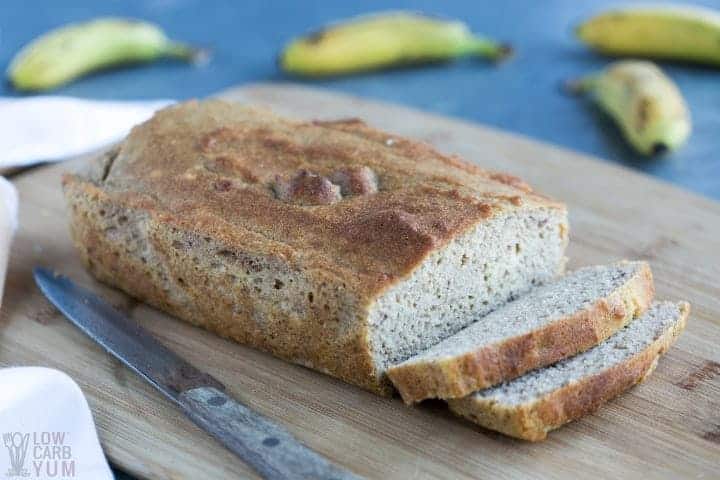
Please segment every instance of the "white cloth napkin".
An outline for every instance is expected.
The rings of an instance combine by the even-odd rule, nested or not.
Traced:
[[[0,176],[0,303],[2,299],[12,237],[18,226],[18,196],[17,191],[12,183],[8,182],[5,178]]]
[[[0,175],[0,218],[5,221],[0,222],[1,225],[8,224],[11,229],[11,233],[16,232],[18,225],[18,196],[17,191],[13,184]]]
[[[60,479],[87,480],[112,480],[113,476],[100,446],[92,416],[85,398],[76,383],[66,374],[53,369],[37,367],[0,368],[0,466],[0,478],[36,480],[56,480]]]
[[[91,413],[83,393],[70,377],[56,370],[39,367],[0,368],[0,478],[36,480],[43,479],[111,480],[113,476],[100,446]],[[29,98],[0,98],[0,169],[47,161],[59,160],[96,149],[121,138],[132,126],[149,118],[154,111],[170,103],[166,100],[147,102],[99,102],[61,97],[33,97]],[[18,195],[12,184],[0,176],[0,297],[2,292],[11,238],[18,225]]]
[[[55,161],[88,152],[120,139],[135,125],[147,119],[158,109],[170,104],[172,100],[138,101],[98,101],[56,96],[37,96],[25,98],[14,98],[0,97],[0,168],[7,168],[27,165],[41,161]]]

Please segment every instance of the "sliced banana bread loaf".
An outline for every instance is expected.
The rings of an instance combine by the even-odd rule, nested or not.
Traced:
[[[406,403],[413,403],[428,398],[458,398],[521,375],[530,370],[550,364],[596,345],[647,309],[655,295],[651,271],[646,262],[620,262],[612,265],[582,268],[558,280],[537,288],[486,316],[427,350],[388,369],[388,375]]]
[[[121,145],[100,159],[88,174],[64,176],[64,188],[70,209],[73,238],[88,269],[98,278],[179,317],[233,339],[383,394],[392,392],[385,368],[437,343],[503,303],[556,276],[562,269],[567,238],[567,217],[564,205],[537,194],[515,177],[489,172],[456,158],[440,154],[427,145],[375,130],[356,120],[332,122],[295,122],[236,104],[214,101],[182,103],[157,113],[152,119],[135,128]]]
[[[534,441],[543,440],[549,431],[595,410],[601,405],[647,377],[656,366],[659,356],[667,350],[685,326],[690,307],[687,303],[658,302],[653,304],[646,313],[596,347],[551,366],[536,370],[507,383],[475,393],[463,398],[449,401],[450,409],[482,426],[518,438]]]

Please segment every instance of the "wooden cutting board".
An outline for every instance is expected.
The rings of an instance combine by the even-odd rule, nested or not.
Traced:
[[[601,478],[719,478],[720,466],[720,205],[631,171],[594,160],[583,155],[487,128],[388,105],[286,84],[247,86],[221,94],[226,98],[269,106],[280,113],[305,118],[361,117],[376,126],[431,142],[443,151],[458,154],[481,165],[518,174],[542,191],[567,202],[571,213],[570,267],[628,258],[642,258],[652,262],[659,298],[688,299],[694,308],[686,331],[665,357],[650,380],[601,408],[599,412],[553,433],[545,443],[529,444],[484,431],[448,414],[439,402],[408,409],[397,399],[384,399],[317,373],[221,339],[173,319],[93,281],[82,268],[70,242],[59,178],[68,163],[35,170],[15,178],[21,197],[21,227],[14,242],[0,324],[0,365],[47,365],[70,373],[88,397],[106,453],[114,464],[140,477],[151,479],[222,479],[254,477],[250,470],[191,423],[140,378],[107,355],[68,322],[40,295],[30,275],[33,265],[48,265],[91,287],[140,320],[166,344],[225,383],[240,400],[285,425],[310,446],[356,473],[373,478],[577,478],[578,474]]]

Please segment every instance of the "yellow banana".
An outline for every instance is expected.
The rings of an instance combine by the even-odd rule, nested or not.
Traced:
[[[472,34],[464,23],[457,21],[447,21],[410,12],[388,12],[361,17],[329,26],[315,33],[293,40],[284,48],[279,57],[279,63],[282,69],[289,73],[306,76],[322,76],[346,74],[394,66],[448,60],[463,56],[480,56],[495,60],[502,59],[511,53],[510,47]]]
[[[187,60],[197,60],[203,52],[183,44],[170,41],[158,27],[149,23],[135,20],[114,18],[102,18],[83,23],[70,25],[49,32],[36,39],[26,46],[13,58],[7,72],[8,79],[19,90],[47,90],[64,84],[92,71],[117,65],[149,61],[164,57],[172,57]]]
[[[675,5],[641,6],[612,10],[598,15],[577,26],[576,35],[585,43],[599,52],[612,55],[660,58],[720,65],[720,13],[707,8]]]
[[[689,112],[678,88],[655,64],[645,61],[626,60],[616,62],[600,73],[569,82],[568,86],[574,91],[591,93],[599,105],[617,122],[628,142],[639,152],[646,155],[658,154],[668,150],[674,150],[686,142],[691,130],[691,122]]]

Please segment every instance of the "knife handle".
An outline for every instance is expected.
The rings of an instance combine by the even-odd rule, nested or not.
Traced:
[[[357,476],[332,464],[322,456],[302,444],[287,430],[235,400],[224,392],[212,387],[199,387],[181,392],[177,400],[187,416],[195,423],[208,432],[257,471],[265,479],[302,479],[333,480],[360,479]]]

